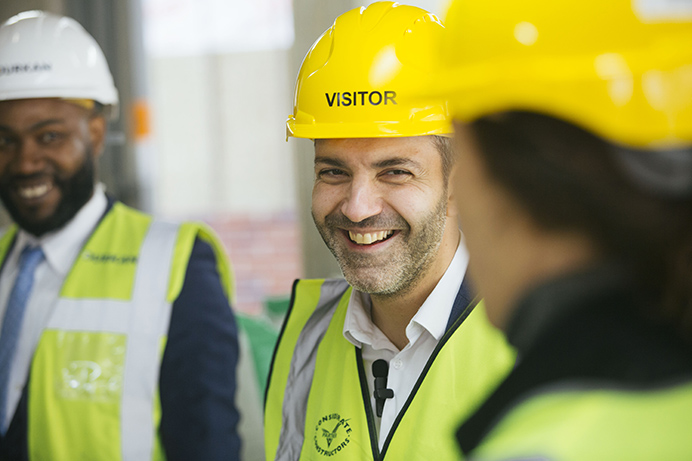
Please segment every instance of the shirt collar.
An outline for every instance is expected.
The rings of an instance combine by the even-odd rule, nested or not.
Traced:
[[[468,255],[462,237],[451,263],[436,286],[414,316],[407,328],[407,336],[412,339],[408,330],[415,331],[414,323],[428,331],[438,342],[444,334],[457,295],[461,287],[468,265]]]
[[[361,347],[364,343],[376,350],[386,349],[394,352],[398,351],[396,347],[381,331],[371,320],[371,300],[369,294],[352,289],[344,323],[343,333],[345,338],[357,347]]]
[[[45,255],[46,260],[51,267],[61,275],[66,276],[83,246],[100,220],[107,207],[107,199],[105,193],[105,187],[100,183],[95,186],[94,194],[89,200],[65,226],[60,229],[46,234],[38,238],[21,229],[19,230],[14,250],[21,251],[27,244],[33,246],[40,245]]]
[[[419,336],[426,329],[438,342],[443,335],[455,300],[462,283],[468,264],[468,255],[462,236],[453,258],[444,274],[431,293],[421,306],[407,327],[406,333],[411,345]],[[371,320],[371,304],[370,295],[353,289],[349,301],[344,323],[343,334],[346,339],[357,347],[367,344],[376,349],[388,349],[397,352],[396,348]]]

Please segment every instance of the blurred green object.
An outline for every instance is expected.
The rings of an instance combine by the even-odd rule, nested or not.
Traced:
[[[284,296],[274,296],[266,298],[264,302],[264,313],[259,315],[250,315],[242,313],[236,313],[236,318],[240,329],[245,335],[248,341],[258,385],[259,395],[263,399],[274,349],[282,323],[290,304],[290,295]]]
[[[244,314],[236,314],[237,321],[240,328],[246,335],[249,341],[251,353],[261,398],[263,399],[273,352],[279,333],[278,329],[267,319],[262,316],[251,316]]]
[[[273,296],[265,299],[264,306],[267,314],[274,318],[275,317],[279,317],[283,318],[288,310],[290,302],[290,296]]]
[[[290,296],[274,296],[265,299],[264,306],[266,315],[249,315],[241,313],[236,313],[236,318],[240,329],[245,335],[248,341],[261,398],[263,399],[274,349],[279,333],[281,324],[290,304]]]

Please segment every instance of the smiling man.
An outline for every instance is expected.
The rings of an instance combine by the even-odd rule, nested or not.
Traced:
[[[454,429],[510,369],[514,356],[497,330],[490,326],[465,274],[468,261],[448,182],[453,165],[446,106],[410,98],[410,91],[429,68],[430,57],[426,48],[444,29],[436,17],[419,8],[388,2],[381,2],[342,14],[311,48],[301,67],[296,86],[294,113],[287,122],[288,135],[315,140],[315,179],[311,209],[316,226],[341,267],[345,280],[298,280],[294,286],[292,304],[275,352],[265,407],[265,451],[268,459],[291,460],[347,459],[351,460],[460,459],[453,437]]]
[[[373,322],[400,351],[409,341],[406,335],[406,327],[447,269],[459,247],[460,235],[454,214],[448,215],[449,192],[440,149],[447,149],[446,140],[430,136],[396,138],[322,139],[315,143],[315,178],[312,210],[316,225],[325,242],[337,259],[346,279],[353,288],[367,294],[376,309],[370,309]]]
[[[171,224],[155,220],[107,196],[97,180],[97,159],[104,147],[107,118],[117,114],[118,95],[105,59],[95,40],[73,19],[37,11],[21,13],[0,26],[0,198],[15,222],[0,238],[0,459],[22,460],[53,459],[145,460],[150,459],[238,459],[240,442],[235,429],[239,419],[235,404],[235,368],[238,355],[237,332],[229,301],[229,265],[223,250],[210,230],[196,223]]]

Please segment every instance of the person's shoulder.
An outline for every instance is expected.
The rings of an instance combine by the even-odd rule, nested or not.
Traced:
[[[106,195],[107,201],[105,211],[103,212],[102,219],[114,213],[132,218],[137,218],[141,220],[152,221],[156,218],[151,213],[145,212],[114,198],[110,196]]]

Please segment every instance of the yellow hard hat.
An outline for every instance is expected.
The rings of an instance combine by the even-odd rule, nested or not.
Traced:
[[[510,110],[525,110],[543,113],[571,122],[614,142],[640,148],[673,148],[692,144],[692,3],[663,0],[590,0],[568,1],[542,0],[497,0],[490,2],[471,0],[453,0],[445,19],[446,29],[440,49],[438,74],[429,83],[449,99],[450,112],[455,119],[468,122],[485,115]]]
[[[411,92],[420,85],[420,80],[428,75],[434,62],[430,49],[440,38],[444,29],[437,17],[420,8],[389,2],[376,2],[367,7],[356,8],[339,16],[331,27],[321,35],[309,50],[303,62],[296,81],[293,114],[287,119],[287,136],[316,139],[321,138],[353,138],[415,136],[451,133],[451,127],[447,115],[446,104],[412,97]]]

